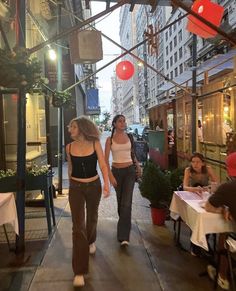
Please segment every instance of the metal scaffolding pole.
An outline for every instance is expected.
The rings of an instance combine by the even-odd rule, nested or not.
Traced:
[[[62,106],[58,108],[58,152],[57,156],[58,172],[58,186],[57,190],[59,195],[62,194],[62,173],[63,145],[63,108]],[[59,38],[57,41],[58,46],[57,47],[57,89],[58,91],[62,91],[62,55],[61,42]],[[61,28],[61,19],[62,1],[58,0],[57,5],[57,33],[60,34]]]
[[[25,178],[26,156],[26,99],[24,90],[20,89],[19,92],[17,119],[18,119],[17,138],[17,186],[16,203],[19,225],[19,236],[16,237],[16,252],[18,253],[24,251],[25,247]],[[16,0],[16,43],[21,47],[25,47],[25,0]]]
[[[196,150],[196,132],[197,122],[196,118],[197,108],[196,86],[197,78],[197,37],[194,33],[193,35],[192,48],[192,152],[195,152]]]

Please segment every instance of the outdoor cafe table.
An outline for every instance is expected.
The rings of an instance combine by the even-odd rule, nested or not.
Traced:
[[[0,193],[0,225],[3,225],[7,223],[10,223],[13,227],[16,234],[19,235],[18,219],[17,214],[16,206],[15,202],[14,195],[13,193]]]
[[[184,191],[174,191],[170,207],[170,214],[172,219],[176,220],[180,218],[188,225],[192,232],[190,239],[192,243],[199,246],[208,251],[208,246],[206,236],[206,234],[217,233],[231,232],[236,231],[236,227],[234,223],[230,221],[226,221],[221,214],[217,213],[211,213],[206,211],[201,205],[204,202],[200,196],[195,193]]]

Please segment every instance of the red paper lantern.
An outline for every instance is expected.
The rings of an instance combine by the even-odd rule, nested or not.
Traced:
[[[196,0],[190,9],[214,25],[218,27],[219,27],[224,13],[224,7],[221,6],[215,3],[210,2],[210,0]],[[217,32],[192,15],[188,16],[187,30],[203,38],[211,38],[217,35]]]
[[[133,76],[134,72],[134,68],[133,64],[129,61],[123,61],[119,63],[118,63],[116,67],[116,73],[119,79],[120,78],[122,80],[127,80],[131,78]]]

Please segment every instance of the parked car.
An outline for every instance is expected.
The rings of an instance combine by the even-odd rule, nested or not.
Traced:
[[[148,141],[148,130],[151,129],[147,126],[146,126],[139,124],[132,124],[127,127],[127,132],[132,134],[137,140],[143,140]]]

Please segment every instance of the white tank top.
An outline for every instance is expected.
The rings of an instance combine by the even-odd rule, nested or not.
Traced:
[[[127,143],[123,144],[119,144],[112,141],[111,150],[114,164],[115,163],[121,163],[132,162],[131,153],[131,143],[129,140]]]

